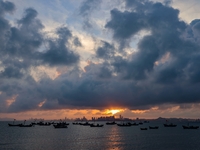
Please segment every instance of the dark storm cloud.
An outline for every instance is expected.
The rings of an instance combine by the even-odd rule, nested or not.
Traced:
[[[11,66],[12,67],[8,67],[4,69],[5,70],[1,72],[0,75],[3,79],[3,77],[9,78],[13,78],[11,77],[18,78],[19,78],[23,76],[23,74],[21,73],[19,68],[15,68]]]
[[[46,99],[50,100],[49,96],[41,92],[44,84],[50,82],[54,82],[44,74],[42,82],[36,82],[33,78],[31,73],[34,68],[44,65],[49,66],[57,66],[62,65],[69,66],[76,65],[79,61],[79,55],[75,53],[72,47],[77,46],[82,46],[78,38],[73,36],[70,30],[66,27],[61,27],[56,30],[57,38],[47,38],[43,33],[44,26],[41,21],[37,18],[38,12],[33,8],[25,9],[24,13],[21,19],[17,19],[15,26],[12,26],[9,22],[6,17],[6,13],[14,13],[15,7],[13,3],[6,1],[0,1],[0,32],[1,30],[0,39],[0,96],[1,112],[16,112],[28,110],[39,109],[38,104]],[[74,41],[75,41],[71,43],[68,41]],[[44,48],[44,45],[48,45]],[[43,88],[49,88],[47,86]]]
[[[168,51],[175,55],[178,53],[181,48],[178,44],[185,43],[180,37],[181,33],[186,29],[186,24],[178,19],[178,15],[179,11],[168,6],[166,6],[160,3],[154,3],[147,1],[127,1],[127,6],[131,7],[131,5],[135,6],[133,11],[126,11],[122,12],[115,9],[111,11],[111,20],[107,23],[105,27],[112,29],[114,33],[113,38],[119,40],[124,44],[124,40],[128,40],[133,37],[137,33],[145,29],[151,32],[151,34],[146,36],[138,42],[138,47],[139,51],[135,53],[132,57],[133,57],[131,61],[127,61],[127,65],[124,69],[125,73],[124,74],[125,78],[132,79],[130,78],[137,79],[144,79],[147,73],[151,73],[153,71],[154,63],[163,55]],[[143,8],[141,12],[139,8]],[[121,74],[122,72],[118,72]],[[116,67],[120,68],[119,66]]]
[[[1,10],[0,23],[0,30],[4,33],[0,35],[0,56],[1,60],[0,85],[0,101],[1,107],[0,111],[5,112],[17,112],[29,110],[54,109],[67,108],[95,108],[100,109],[117,106],[132,109],[147,109],[154,106],[166,104],[200,103],[200,97],[199,90],[200,86],[200,70],[199,66],[200,50],[200,23],[199,19],[195,19],[189,24],[179,19],[179,10],[175,9],[171,7],[169,1],[164,3],[154,2],[147,0],[127,0],[125,9],[124,11],[117,9],[110,10],[110,20],[105,24],[105,28],[113,32],[113,41],[108,42],[103,40],[97,42],[94,51],[94,60],[89,61],[87,66],[82,70],[79,63],[82,59],[78,52],[74,51],[73,47],[81,46],[81,42],[78,38],[73,36],[73,32],[66,27],[61,27],[56,30],[56,34],[57,38],[44,38],[43,32],[44,27],[41,21],[37,19],[38,12],[32,8],[26,9],[22,18],[17,21],[17,26],[13,28],[5,18],[4,14],[14,11],[14,4],[12,8]],[[55,67],[61,75],[53,79],[47,76],[43,75],[38,81],[34,79],[30,69],[40,66]],[[89,19],[91,11],[94,11],[99,1],[84,1],[80,8],[80,14],[87,19]],[[127,51],[127,48],[131,49],[131,44],[134,43],[135,36],[142,32],[149,32],[138,39],[136,49],[130,55]],[[9,100],[15,97],[15,101],[9,106]],[[7,3],[1,1],[1,7]],[[40,107],[41,102],[45,103]]]
[[[57,29],[57,33],[59,37],[56,41],[49,40],[48,42],[49,44],[49,48],[42,56],[42,58],[43,60],[51,65],[70,65],[78,62],[79,60],[79,55],[75,54],[72,50],[69,49],[69,38],[70,40],[72,37],[72,35],[68,28],[64,27]],[[67,45],[68,43],[68,46],[65,45]]]
[[[14,11],[15,7],[16,6],[12,3],[7,1],[0,0],[0,15],[4,15],[6,13],[12,13]]]
[[[103,46],[98,47],[96,53],[96,57],[99,58],[107,59],[108,58],[113,57],[114,53],[115,53],[114,48],[115,47],[107,42],[103,41],[101,41],[102,45]]]

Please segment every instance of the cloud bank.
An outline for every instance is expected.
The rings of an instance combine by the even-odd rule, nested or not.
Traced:
[[[38,12],[33,8],[27,8],[22,15],[21,19],[17,19],[15,25],[11,25],[6,15],[15,13],[15,7],[14,3],[0,0],[0,5],[0,108],[0,112],[19,112],[31,110],[46,110],[68,108],[74,109],[85,108],[103,109],[111,107],[122,107],[130,109],[148,109],[165,104],[193,104],[200,102],[200,94],[199,90],[200,86],[200,43],[200,19],[195,19],[189,24],[179,18],[179,10],[171,7],[169,1],[165,3],[155,2],[147,0],[124,0],[124,5],[123,9],[115,8],[110,11],[110,18],[103,27],[112,38],[108,41],[103,39],[94,41],[97,46],[93,50],[93,56],[86,66],[82,69],[81,65],[82,57],[76,47],[82,47],[81,41],[68,26],[63,25],[54,30],[54,37],[48,37],[44,31],[45,27],[40,19],[38,19]],[[91,14],[103,1],[87,1],[80,6],[79,15],[83,17],[83,27],[92,28],[92,22],[89,22]],[[51,74],[55,74],[55,79],[45,73],[49,69]],[[42,67],[45,68],[42,73],[37,69]],[[136,40],[137,36],[141,37]],[[133,48],[132,43],[136,46]]]

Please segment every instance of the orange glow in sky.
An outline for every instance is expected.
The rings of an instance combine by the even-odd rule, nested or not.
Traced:
[[[108,114],[112,114],[113,115],[117,113],[123,111],[119,109],[111,109],[110,111],[110,109],[105,112]]]

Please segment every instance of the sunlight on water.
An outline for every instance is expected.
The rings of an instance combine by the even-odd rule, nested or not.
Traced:
[[[137,126],[125,127],[120,127],[116,125],[105,125],[104,121],[104,127],[97,128],[93,128],[89,126],[74,125],[70,124],[68,128],[60,129],[56,129],[52,126],[37,126],[28,128],[14,127],[9,127],[7,122],[0,122],[0,150],[27,150],[31,149],[36,150],[56,150],[54,149],[63,150],[127,150],[147,150],[152,149],[167,150],[172,149],[179,150],[187,150],[200,149],[199,140],[200,142],[200,130],[190,130],[182,128],[182,124],[178,124],[175,128],[164,127],[163,124],[154,123],[150,123]],[[149,129],[145,131],[140,130],[140,127],[147,127],[150,126],[159,126],[159,129],[155,130]]]
[[[109,135],[107,143],[106,143],[109,150],[121,150],[120,146],[121,144],[121,137],[118,135],[120,135],[119,131],[119,127],[115,126],[112,126],[110,130],[109,130],[107,134]]]

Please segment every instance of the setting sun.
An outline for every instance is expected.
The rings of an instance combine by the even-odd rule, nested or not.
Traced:
[[[115,114],[121,111],[117,109],[113,110],[109,110],[108,113],[112,113],[113,116]]]

